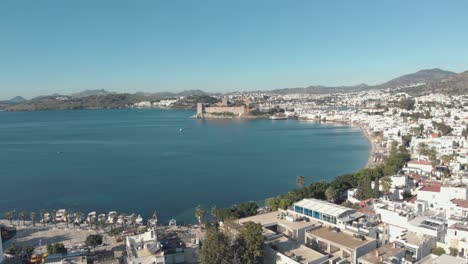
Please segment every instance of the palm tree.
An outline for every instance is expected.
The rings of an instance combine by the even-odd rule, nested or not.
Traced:
[[[214,222],[218,223],[219,219],[220,210],[215,206],[213,207],[212,207],[211,211],[211,215]]]
[[[64,216],[67,228],[69,227],[69,216],[68,212],[65,211],[63,214],[63,216]]]
[[[451,161],[452,162],[454,160],[454,156],[452,155],[444,155],[441,157],[441,161],[442,161],[444,165],[449,165]]]
[[[420,156],[427,156],[429,153],[429,149],[427,144],[423,142],[420,142],[417,147],[417,151]]]
[[[81,222],[82,218],[81,220],[82,216],[82,213],[80,212],[78,212],[74,215],[76,215],[76,219],[78,220],[78,226],[80,226]],[[76,220],[75,221],[76,223]]]
[[[18,215],[19,219],[23,222],[23,226],[25,226],[25,212],[20,212]]]
[[[296,185],[302,188],[304,187],[305,183],[305,181],[304,176],[297,176],[296,179]]]
[[[35,226],[36,222],[36,213],[35,212],[31,212],[30,214],[30,218],[32,222],[32,225]]]
[[[197,219],[200,225],[201,225],[203,216],[204,216],[205,212],[201,205],[198,205],[195,210],[195,216]]]
[[[41,217],[44,228],[46,224],[45,216],[46,212],[43,208],[40,212]]]
[[[105,218],[104,215],[100,214],[98,217],[98,220],[102,227],[104,227],[105,222]]]
[[[390,192],[391,187],[392,183],[392,181],[390,177],[388,176],[386,176],[381,179],[381,181],[382,189],[384,193],[384,194],[388,195]]]
[[[119,217],[120,218],[122,219],[122,225],[121,223],[122,227],[126,225],[126,214],[125,213],[121,213]]]
[[[12,211],[8,211],[6,215],[7,215],[7,218],[11,225],[12,225],[13,219],[14,219],[15,211],[16,210],[10,210]]]
[[[56,210],[53,210],[51,213],[51,221],[53,221],[56,228],[57,225],[56,218]]]

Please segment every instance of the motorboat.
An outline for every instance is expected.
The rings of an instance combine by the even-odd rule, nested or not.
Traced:
[[[87,218],[86,221],[88,224],[92,224],[93,223],[96,221],[96,212],[94,211],[89,213]]]
[[[67,209],[61,209],[57,211],[55,216],[56,218],[54,219],[58,222],[62,222],[66,221],[66,216],[65,218],[66,210]]]
[[[114,224],[116,221],[117,213],[118,212],[112,211],[108,213],[108,217],[107,218],[106,223],[110,224]]]
[[[171,219],[169,222],[169,226],[177,226],[177,223],[175,219]]]
[[[143,225],[143,219],[141,215],[138,215],[136,219],[135,218],[135,223],[138,225]]]

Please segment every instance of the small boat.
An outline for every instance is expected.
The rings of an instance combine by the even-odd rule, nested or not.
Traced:
[[[119,216],[117,220],[117,224],[118,224],[122,225],[126,223],[126,221],[123,216]]]
[[[175,219],[171,219],[169,222],[169,226],[177,226],[177,223]]]
[[[138,215],[136,219],[135,218],[135,223],[139,225],[143,225],[143,217],[142,219],[141,215]]]
[[[86,221],[89,224],[94,223],[96,219],[96,212],[94,211],[89,213],[87,218]]]
[[[40,223],[49,223],[51,219],[50,214],[51,213],[45,213],[44,216],[40,221]]]
[[[286,120],[289,118],[284,114],[276,114],[271,116],[268,118],[271,120]]]
[[[66,209],[61,209],[57,211],[56,214],[56,219],[54,219],[58,222],[62,222],[66,221],[65,217]]]
[[[108,217],[106,223],[110,224],[114,224],[116,222],[117,212],[113,211],[112,211],[108,213]]]
[[[80,217],[76,215],[75,214],[75,218],[73,222],[73,223],[78,224],[78,225],[82,223],[82,217]]]
[[[99,214],[98,217],[98,221],[101,222],[105,222],[106,220],[105,221],[106,217],[105,214]]]

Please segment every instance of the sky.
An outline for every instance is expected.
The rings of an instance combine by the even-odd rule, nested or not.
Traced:
[[[468,1],[398,0],[315,0],[237,0],[233,1],[217,0],[127,0],[81,0],[77,1],[51,0],[0,0],[0,99],[8,99],[18,95],[28,98],[52,93],[67,94],[87,89],[103,89],[119,92],[132,92],[180,91],[190,89],[200,89],[211,92],[261,90],[314,85],[352,85],[361,83],[378,84],[400,75],[430,68],[440,68],[457,72],[468,70]]]

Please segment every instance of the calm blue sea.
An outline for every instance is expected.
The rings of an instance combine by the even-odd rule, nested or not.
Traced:
[[[166,221],[174,217],[180,223],[194,222],[193,209],[200,203],[207,208],[213,206],[224,207],[251,200],[259,201],[295,188],[295,176],[304,175],[307,183],[322,180],[329,180],[338,175],[358,170],[364,166],[368,157],[369,143],[358,129],[340,125],[288,120],[223,121],[219,120],[194,120],[189,117],[195,113],[189,110],[127,110],[97,110],[30,112],[0,112],[0,214],[11,209],[24,212],[65,208],[71,211],[106,213],[113,210],[128,213],[140,213],[147,217],[157,210],[159,220]]]

